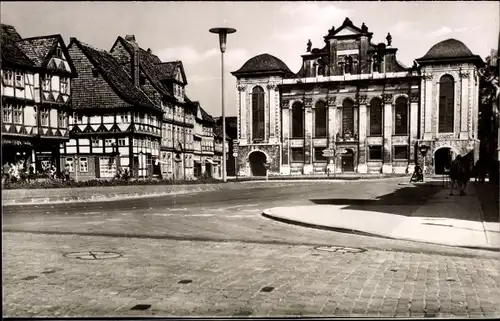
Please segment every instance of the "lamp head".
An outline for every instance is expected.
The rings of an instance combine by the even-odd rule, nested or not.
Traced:
[[[220,49],[223,54],[226,50],[227,36],[227,34],[231,34],[236,32],[236,29],[231,28],[219,27],[217,28],[211,28],[209,31],[212,33],[220,34],[219,35]]]

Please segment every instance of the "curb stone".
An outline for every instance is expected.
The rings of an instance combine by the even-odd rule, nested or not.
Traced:
[[[500,250],[498,247],[490,246],[470,246],[454,245],[416,240],[409,238],[398,238],[385,235],[381,234],[370,233],[359,230],[354,229],[342,228],[332,226],[309,223],[294,220],[276,216],[273,215],[270,209],[266,209],[261,212],[263,217],[287,224],[300,226],[304,227],[331,231],[349,234],[354,234],[364,236],[405,241],[428,244],[438,245],[459,248],[473,249],[480,250],[496,252],[500,252]]]
[[[188,190],[174,191],[159,193],[159,192],[143,194],[136,193],[130,194],[112,194],[108,196],[104,195],[92,195],[88,197],[80,198],[76,197],[71,197],[59,199],[41,198],[30,198],[28,202],[24,199],[20,200],[3,200],[3,206],[20,206],[24,205],[51,204],[73,203],[94,202],[111,202],[120,200],[131,199],[149,198],[156,197],[176,195],[204,192],[205,191],[207,192],[217,190],[217,188],[211,188],[209,189],[198,189]]]

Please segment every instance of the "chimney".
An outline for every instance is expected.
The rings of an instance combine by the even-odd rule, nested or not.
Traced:
[[[129,42],[133,47],[134,48],[132,60],[132,67],[133,83],[138,87],[140,86],[140,82],[139,80],[140,76],[139,63],[139,47],[135,39],[135,35],[126,35],[125,40]]]

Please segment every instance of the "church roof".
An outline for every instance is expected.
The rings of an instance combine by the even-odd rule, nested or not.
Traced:
[[[269,54],[265,53],[256,56],[248,60],[239,70],[238,70],[231,73],[235,76],[252,73],[283,73],[287,75],[292,74],[290,70],[284,62],[278,58]]]
[[[469,49],[465,44],[458,40],[452,38],[440,42],[431,47],[431,48],[421,59],[434,59],[445,58],[468,57],[473,56],[472,52]]]
[[[426,63],[430,63],[440,61],[440,62],[447,61],[470,61],[476,64],[482,64],[483,62],[481,58],[477,55],[474,55],[466,45],[462,42],[455,39],[451,38],[440,42],[431,47],[427,53],[422,57],[416,60],[419,64]]]

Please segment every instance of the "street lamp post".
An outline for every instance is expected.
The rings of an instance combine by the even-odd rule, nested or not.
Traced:
[[[223,138],[223,163],[222,161],[223,166],[222,171],[223,169],[223,181],[225,182],[227,181],[226,172],[226,133],[225,119],[224,96],[224,54],[226,50],[227,35],[231,34],[236,32],[237,29],[221,27],[216,28],[212,28],[209,30],[211,33],[215,33],[219,35],[220,48],[221,52],[221,88],[222,116]]]

